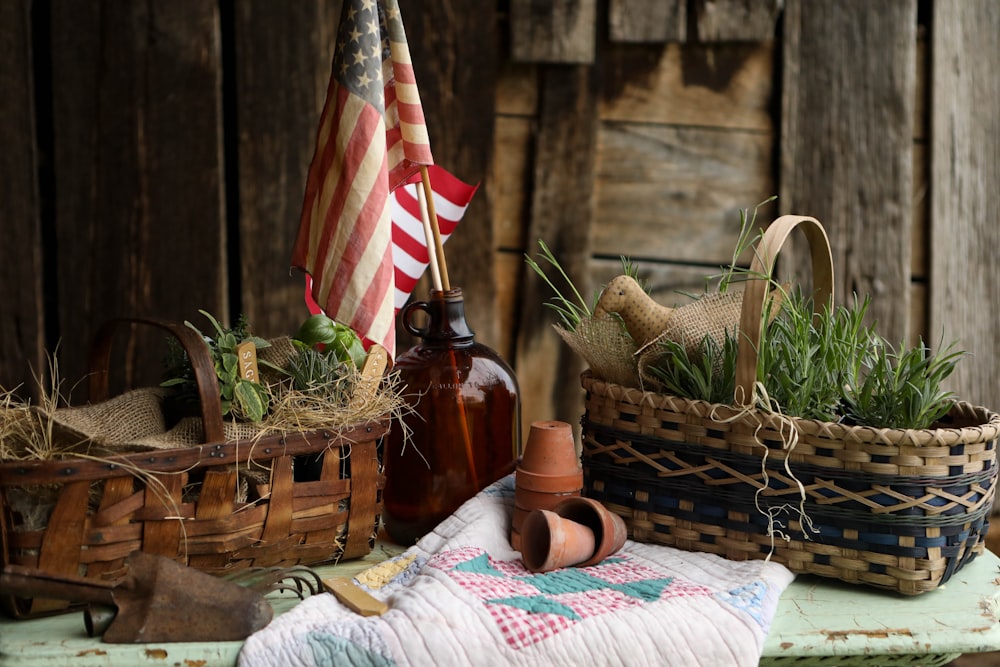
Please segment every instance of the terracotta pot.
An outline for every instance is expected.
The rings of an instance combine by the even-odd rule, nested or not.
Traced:
[[[537,421],[532,423],[522,457],[517,464],[515,475],[515,508],[511,526],[511,545],[519,551],[522,541],[521,530],[524,519],[528,512],[541,509],[551,509],[567,498],[581,495],[583,486],[583,471],[570,424],[558,421]]]
[[[570,493],[542,493],[527,491],[520,488],[515,488],[515,501],[511,521],[511,533],[510,544],[516,550],[520,550],[520,532],[524,520],[531,511],[543,509],[550,510],[569,498],[578,497],[582,491],[578,490]]]
[[[510,543],[513,549],[517,551],[521,551],[522,539],[519,530],[512,530],[510,536]]]
[[[581,489],[577,489],[558,493],[532,491],[516,485],[515,488],[515,506],[529,511],[539,509],[546,509],[551,510],[562,501],[572,497],[579,497],[581,493]]]
[[[597,564],[621,549],[627,538],[627,527],[623,519],[617,514],[608,510],[603,504],[596,500],[584,497],[575,497],[564,500],[551,511],[564,518],[586,526],[593,531],[595,540],[595,551],[589,558],[578,565],[584,567]]]
[[[536,421],[531,424],[521,460],[518,464],[518,469],[537,475],[561,476],[574,475],[581,467],[580,457],[577,453],[571,425],[560,421]]]
[[[515,473],[515,482],[518,487],[533,491],[549,493],[561,493],[583,489],[583,473],[581,468],[569,474],[551,475],[533,473],[518,466]]]
[[[627,528],[621,517],[607,509],[596,500],[580,497],[572,497],[561,502],[552,510],[536,510],[529,513],[524,519],[518,536],[523,563],[532,572],[543,572],[562,567],[595,565],[622,548],[627,538]],[[584,554],[583,545],[589,545],[590,551]]]
[[[593,530],[586,526],[564,518],[549,510],[537,510],[530,513],[524,522],[522,529],[522,560],[525,566],[533,572],[545,572],[564,567],[568,567],[584,561],[591,557],[595,549],[595,536]]]

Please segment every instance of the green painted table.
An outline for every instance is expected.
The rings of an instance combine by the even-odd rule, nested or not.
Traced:
[[[799,576],[783,594],[763,654],[761,665],[942,665],[960,654],[1000,650],[1000,559],[988,552],[964,568],[940,589],[911,598],[813,577]],[[86,635],[80,612],[48,618],[24,621],[0,618],[0,666],[66,667],[153,665],[168,667],[210,667],[235,665],[241,642],[125,645],[105,644]],[[368,557],[331,567],[316,568],[324,576],[335,574],[351,576],[401,551],[399,547],[379,544]],[[294,606],[296,599],[290,596],[276,596],[271,598],[277,614]]]

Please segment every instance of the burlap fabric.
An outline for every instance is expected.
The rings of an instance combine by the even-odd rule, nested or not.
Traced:
[[[155,387],[132,390],[103,402],[83,406],[58,409],[51,416],[54,439],[64,447],[69,448],[84,444],[111,453],[129,452],[192,446],[205,442],[201,417],[186,417],[167,428],[165,405],[170,390]],[[258,359],[286,369],[296,352],[290,337],[280,337],[269,341],[272,346],[258,350]],[[223,425],[226,441],[251,440],[259,433],[260,427],[254,423],[226,420]],[[260,366],[261,380],[273,389],[279,388],[284,376],[263,362]]]
[[[581,320],[575,330],[570,330],[554,324],[554,327],[562,339],[579,355],[586,361],[595,377],[624,386],[636,387],[640,384],[634,357],[636,350],[636,344],[625,328],[621,320],[616,317],[588,317]]]
[[[727,333],[734,336],[738,330],[742,303],[742,291],[710,293],[674,310],[661,334],[639,349],[618,317],[590,317],[582,319],[574,331],[555,325],[555,329],[567,344],[587,362],[594,377],[628,387],[663,389],[662,385],[649,370],[650,366],[663,362],[662,340],[670,339],[684,346],[689,355],[697,355],[704,336],[710,336],[722,347]]]
[[[664,358],[663,340],[671,340],[683,346],[690,359],[699,356],[702,342],[709,335],[721,349],[724,345],[727,333],[734,338],[738,334],[742,302],[743,291],[728,291],[707,294],[675,310],[662,333],[636,353],[638,374],[645,389],[661,390],[665,387],[649,369],[661,363],[668,363]]]

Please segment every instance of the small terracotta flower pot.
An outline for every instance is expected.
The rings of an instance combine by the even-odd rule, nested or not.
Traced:
[[[511,544],[514,549],[520,550],[520,532],[524,520],[531,511],[543,509],[551,510],[567,499],[580,496],[581,489],[565,493],[545,493],[529,491],[519,487],[515,487],[515,500],[511,522]]]
[[[591,557],[595,549],[595,533],[588,527],[562,517],[548,510],[537,510],[530,513],[523,523],[522,546],[521,552],[524,565],[533,572],[545,572],[564,567],[568,567],[584,561]]]
[[[515,509],[511,527],[511,544],[517,550],[522,542],[521,528],[527,512],[542,509],[548,510],[567,498],[581,495],[583,486],[583,471],[570,424],[558,421],[537,421],[532,423],[522,458],[518,462],[515,474]]]
[[[546,509],[551,510],[558,504],[564,500],[573,497],[579,497],[581,492],[579,488],[574,490],[557,493],[532,491],[519,486],[515,486],[515,506],[529,511],[539,509]]]
[[[575,474],[581,467],[580,459],[577,453],[571,425],[560,421],[536,421],[531,424],[521,460],[518,465],[519,469],[538,475],[562,476]]]
[[[588,527],[593,531],[595,539],[595,552],[586,560],[578,564],[581,568],[599,563],[622,548],[627,538],[627,527],[623,519],[617,514],[609,510],[597,500],[584,497],[573,497],[560,502],[552,511],[562,517]]]
[[[608,510],[596,500],[580,497],[572,497],[561,502],[552,510],[534,510],[524,518],[518,538],[523,562],[528,569],[534,572],[543,572],[562,567],[595,565],[622,548],[627,538],[627,528],[621,517]],[[584,545],[589,547],[590,551],[585,553]]]
[[[518,466],[515,473],[515,483],[517,487],[537,492],[552,493],[562,493],[583,489],[583,476],[582,467],[568,474],[552,475],[533,473]]]

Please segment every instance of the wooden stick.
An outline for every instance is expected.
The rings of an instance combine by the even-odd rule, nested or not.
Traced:
[[[421,218],[423,225],[429,260],[432,282],[435,290],[439,291],[443,290],[442,280],[438,264],[437,253],[435,246],[435,241],[428,211],[426,197],[422,188],[417,188],[418,200],[421,212]]]
[[[451,290],[447,269],[439,223],[433,201],[433,193],[427,167],[422,165],[421,170],[422,182],[428,211],[428,215],[433,231],[435,250],[437,254],[443,290]],[[470,481],[473,495],[479,490],[478,478],[472,446],[472,438],[463,398],[461,392],[457,392],[457,407],[464,434],[464,442]],[[456,386],[461,385],[461,381],[458,376],[458,367],[452,355],[452,368],[455,372]],[[454,356],[454,349],[449,352]]]
[[[427,166],[421,165],[421,177],[434,239],[434,248],[437,255],[442,281],[442,286],[444,290],[450,290],[450,280],[448,275],[438,219],[436,213],[433,201],[433,195]]]
[[[326,591],[336,596],[340,602],[362,616],[383,615],[388,609],[388,605],[372,596],[361,588],[354,584],[352,580],[346,577],[332,577],[334,578],[323,579],[322,582]]]

